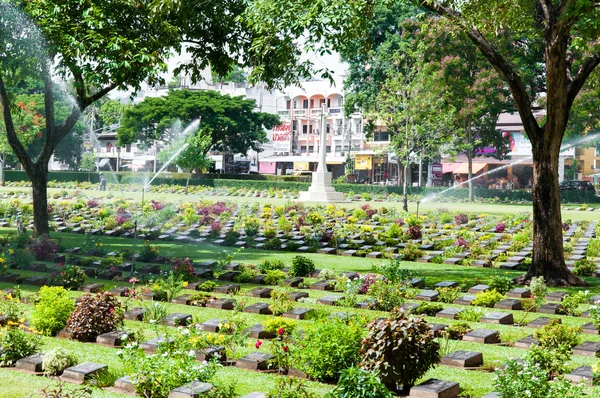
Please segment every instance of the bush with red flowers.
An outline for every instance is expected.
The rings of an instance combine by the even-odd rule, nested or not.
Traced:
[[[96,337],[101,334],[117,330],[123,326],[123,313],[120,301],[112,294],[108,292],[101,292],[95,295],[87,294],[82,297],[76,308],[67,321],[67,327],[71,332],[74,339],[85,342],[95,341]]]

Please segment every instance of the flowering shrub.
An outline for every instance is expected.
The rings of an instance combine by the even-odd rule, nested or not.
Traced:
[[[369,274],[359,276],[359,280],[363,282],[362,283],[360,287],[359,292],[362,294],[366,294],[369,290],[370,286],[376,282],[378,277],[376,274],[369,273]]]
[[[154,211],[159,211],[163,209],[166,205],[165,203],[158,201],[154,200],[150,200],[149,202],[151,206]]]
[[[97,200],[93,199],[89,199],[87,202],[87,207],[90,208],[95,208],[99,206],[99,202]]]
[[[294,303],[290,297],[288,290],[284,289],[274,289],[271,293],[272,302],[269,308],[273,314],[277,316],[289,311],[294,308]]]
[[[503,368],[497,370],[494,382],[494,390],[498,392],[501,397],[553,398],[574,398],[584,396],[583,390],[583,386],[578,384],[572,384],[569,380],[561,378],[550,380],[544,370],[541,366],[529,359],[523,360],[510,359]]]
[[[67,321],[76,307],[75,302],[64,288],[59,286],[49,287],[51,286],[42,286],[39,292],[39,299],[36,304],[33,312],[32,325],[36,330],[45,335],[50,336],[54,335],[67,324]]]
[[[61,262],[58,267],[54,269],[50,275],[49,284],[63,286],[67,289],[76,290],[80,287],[85,283],[86,275],[84,271],[77,266],[73,265],[68,265],[66,266]]]
[[[194,381],[207,382],[215,373],[219,365],[214,361],[200,363],[196,361],[196,352],[192,350],[187,351],[173,350],[170,344],[159,345],[156,354],[147,356],[137,342],[126,343],[123,349],[117,353],[123,362],[125,370],[134,384],[136,393],[141,396],[157,398],[167,398],[171,390]]]
[[[469,242],[465,239],[461,237],[459,237],[453,242],[453,246],[463,247],[464,248],[468,248],[469,246]]]
[[[421,229],[419,225],[415,225],[413,226],[409,226],[409,235],[411,239],[416,240],[420,239],[422,238],[422,234]]]
[[[454,216],[454,221],[455,225],[460,225],[467,224],[469,220],[469,218],[467,214],[462,214],[462,213]]]
[[[23,329],[23,324],[19,322],[8,321],[5,327],[0,328],[0,366],[13,366],[17,360],[32,355],[37,352],[40,342],[40,337],[34,334],[26,333]]]
[[[139,256],[139,260],[143,262],[148,262],[153,259],[159,256],[160,252],[158,248],[154,245],[151,244],[150,241],[146,240],[143,245]]]
[[[116,330],[123,326],[123,315],[121,303],[115,296],[108,292],[101,292],[95,295],[87,294],[82,297],[74,312],[72,313],[67,322],[67,326],[72,333],[74,339],[85,342],[90,341],[94,341],[98,335]]]
[[[315,266],[313,261],[305,256],[297,256],[293,257],[291,266],[290,268],[289,275],[294,276],[298,276],[303,277],[307,275],[315,270]]]
[[[373,300],[373,309],[384,311],[390,311],[397,307],[401,306],[406,300],[406,295],[404,290],[404,286],[393,284],[385,280],[378,280],[377,282],[371,285],[368,292],[369,298]]]
[[[31,252],[37,261],[45,261],[50,259],[53,255],[57,253],[57,245],[54,241],[50,239],[48,235],[43,235],[37,239],[29,242],[28,247]]]
[[[173,266],[172,273],[177,277],[181,279],[190,282],[194,277],[195,269],[193,266],[193,262],[187,257],[185,258],[175,258],[171,261]]]
[[[43,354],[42,368],[45,374],[50,375],[57,375],[62,373],[64,369],[75,365],[78,361],[76,356],[71,352],[61,347],[56,347]]]
[[[270,260],[267,259],[257,266],[260,272],[265,273],[268,271],[275,270],[281,270],[285,268],[285,264],[280,260],[276,259]]]

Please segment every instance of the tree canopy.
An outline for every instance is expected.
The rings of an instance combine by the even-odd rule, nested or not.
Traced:
[[[260,145],[268,140],[264,129],[270,129],[281,123],[278,116],[256,111],[256,101],[238,96],[223,95],[215,91],[172,90],[165,97],[148,98],[126,111],[118,131],[119,145],[128,144],[135,142],[142,146],[150,146],[157,142],[167,145],[174,142],[180,142],[182,131],[192,122],[199,119],[199,129],[190,132],[191,138],[188,142],[189,146],[182,154],[182,159],[194,158],[193,152],[205,154],[212,150],[246,154],[249,149],[260,151]],[[202,168],[200,167],[189,167],[190,162],[186,168]]]

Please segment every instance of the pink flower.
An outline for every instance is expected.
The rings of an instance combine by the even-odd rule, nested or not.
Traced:
[[[259,349],[260,347],[263,343],[259,340],[257,340],[255,344],[256,349]]]
[[[285,331],[283,328],[279,328],[278,331],[278,335],[283,335]]]
[[[109,270],[112,272],[116,271],[116,268],[115,267],[111,267]]]
[[[282,349],[284,352],[288,352],[288,347],[284,345],[282,348]]]

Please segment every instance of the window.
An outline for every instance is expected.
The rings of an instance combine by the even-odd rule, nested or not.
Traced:
[[[313,126],[311,125],[309,125],[309,134],[313,134]]]
[[[303,100],[303,109],[307,109],[309,104],[309,103],[308,99],[304,99],[306,100]]]
[[[309,152],[314,152],[314,146],[309,146]]]
[[[387,132],[375,132],[374,135],[374,141],[389,141],[389,133]]]
[[[327,126],[326,134],[330,134],[330,127],[331,127],[328,123]]]
[[[306,125],[302,125],[302,128],[303,134],[307,134],[308,130],[308,126]]]
[[[327,108],[330,108],[331,106],[331,100],[329,97],[327,100]]]
[[[331,146],[326,146],[326,151],[327,153],[331,153]]]
[[[319,105],[320,105],[321,108],[323,104],[324,105],[326,100],[324,99],[320,99]]]
[[[288,109],[292,108],[291,107],[291,102],[289,99],[286,103],[287,110]]]
[[[307,146],[301,146],[300,152],[301,151],[302,153],[306,152],[307,148]]]
[[[335,152],[337,153],[342,152],[342,146],[340,145],[336,145],[335,148]]]
[[[126,147],[126,152],[131,152],[131,144],[127,144]]]

